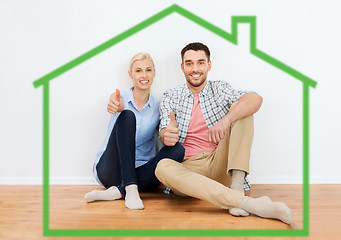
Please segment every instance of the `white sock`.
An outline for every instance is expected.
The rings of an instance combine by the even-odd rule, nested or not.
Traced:
[[[144,206],[142,201],[139,195],[138,189],[136,184],[132,184],[125,187],[126,193],[125,200],[125,204],[127,208],[137,210],[144,209]]]
[[[230,188],[237,191],[244,192],[244,184],[245,172],[243,171],[234,169],[233,171],[232,169],[232,182]],[[234,207],[229,209],[229,213],[234,216],[244,216],[242,217],[248,216],[251,214],[243,209]]]
[[[242,208],[251,213],[264,218],[271,218],[280,220],[284,222],[285,223],[290,224],[293,220],[291,211],[284,203],[280,202],[272,202],[270,198],[266,196],[258,198],[253,198],[245,196],[244,196],[239,206],[241,208]]]
[[[90,192],[86,194],[85,195],[84,197],[87,202],[91,202],[101,200],[116,200],[122,198],[122,196],[120,192],[116,186],[113,186],[105,190],[95,190]]]
[[[245,172],[241,170],[237,170],[236,169],[232,170],[232,180],[230,188],[234,190],[241,191],[239,192],[244,192],[244,184]]]

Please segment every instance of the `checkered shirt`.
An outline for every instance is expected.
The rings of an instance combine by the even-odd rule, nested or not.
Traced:
[[[208,81],[204,89],[199,94],[200,105],[203,116],[208,128],[211,128],[228,113],[231,106],[234,102],[238,101],[241,96],[248,92],[234,90],[226,81]],[[172,109],[174,111],[177,124],[179,131],[179,142],[183,143],[186,137],[190,120],[190,118],[193,106],[193,100],[194,96],[186,84],[166,91],[162,97],[160,103],[160,123],[159,130],[167,127],[170,122],[170,117],[169,113]]]
[[[205,87],[199,94],[200,105],[204,120],[209,128],[213,127],[214,125],[228,113],[231,106],[234,102],[238,101],[241,96],[248,92],[244,91],[240,91],[233,89],[226,81],[208,81]],[[159,130],[167,127],[170,122],[170,117],[169,112],[173,109],[179,131],[179,142],[184,143],[187,133],[193,106],[193,100],[194,96],[186,84],[170,89],[163,94],[160,103],[160,121]],[[246,191],[250,189],[250,185],[247,178],[245,178],[244,185],[244,190]]]

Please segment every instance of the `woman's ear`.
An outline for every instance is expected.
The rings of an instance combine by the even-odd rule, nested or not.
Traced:
[[[132,73],[129,69],[128,71],[128,74],[131,79],[133,78]]]

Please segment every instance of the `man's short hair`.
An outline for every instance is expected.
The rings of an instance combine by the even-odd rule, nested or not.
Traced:
[[[210,53],[209,48],[205,45],[199,42],[192,42],[194,43],[190,43],[183,48],[181,52],[181,58],[183,62],[183,58],[186,51],[191,50],[197,51],[201,50],[205,52],[206,58],[207,56],[208,61],[210,61]]]

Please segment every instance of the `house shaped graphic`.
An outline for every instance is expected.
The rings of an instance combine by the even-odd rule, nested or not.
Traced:
[[[249,24],[250,28],[250,53],[260,59],[278,69],[290,75],[302,83],[303,91],[303,140],[303,229],[296,229],[294,233],[282,230],[278,233],[274,232],[272,236],[306,236],[309,232],[309,135],[309,93],[310,87],[315,88],[318,83],[307,76],[265,53],[257,48],[256,37],[256,16],[233,16],[231,23],[231,34],[222,29],[212,24],[179,6],[174,4],[149,18],[114,37],[49,73],[33,82],[35,88],[43,87],[43,210],[44,208],[43,221],[44,235],[49,236],[55,236],[53,230],[55,229],[49,229],[49,158],[50,148],[49,144],[50,140],[50,96],[50,81],[106,50],[157,22],[174,13],[178,14],[234,45],[238,45],[238,24]],[[225,235],[220,236],[244,236],[248,231],[244,229],[242,233],[237,230],[226,230]],[[166,232],[162,232],[160,229],[155,236],[171,236]],[[130,236],[132,230],[127,230],[125,234],[121,235],[123,230],[120,230],[120,236]],[[108,232],[107,236],[117,236],[115,230]],[[257,236],[270,236],[269,233],[258,232]],[[87,236],[97,236],[94,229],[93,232],[89,231]],[[204,234],[198,231],[198,236],[213,236],[208,233]],[[65,234],[70,234],[72,230],[65,230]],[[184,235],[188,236],[189,232],[184,231]],[[140,230],[134,230],[138,234]],[[71,236],[77,236],[74,232]],[[85,236],[81,234],[79,236]]]

